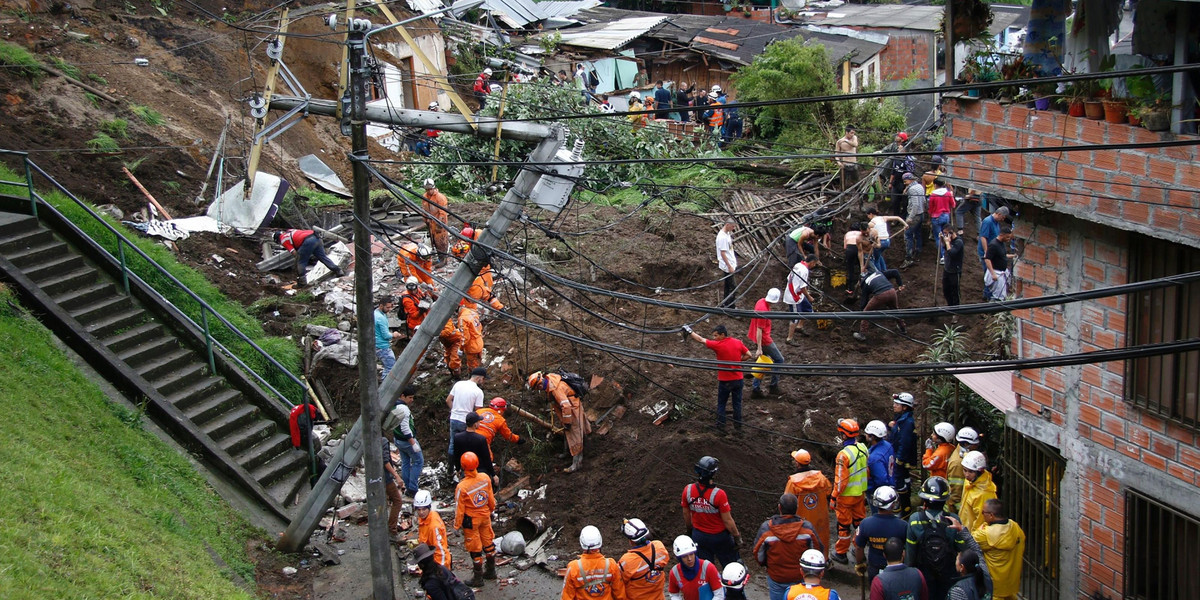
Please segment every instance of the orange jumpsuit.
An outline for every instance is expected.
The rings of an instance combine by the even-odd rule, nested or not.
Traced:
[[[566,439],[571,457],[581,455],[583,447],[584,435],[591,432],[591,427],[582,407],[581,401],[575,394],[574,390],[556,374],[546,374],[543,386],[544,391],[552,400],[555,412],[564,426],[571,425],[570,429],[566,431]]]
[[[495,410],[489,407],[483,407],[475,411],[481,418],[477,425],[476,432],[485,437],[490,446],[497,433],[512,443],[517,443],[519,440],[519,436],[513,433],[507,425],[505,417]]]
[[[563,585],[561,600],[626,600],[625,591],[619,566],[615,560],[603,556],[599,550],[590,550],[581,554],[580,558],[569,563]]]
[[[400,295],[401,306],[406,318],[406,324],[410,333],[415,330],[423,321],[428,311],[420,307],[419,303],[423,300],[431,299],[430,295],[418,288],[414,291],[406,291]]]
[[[481,365],[484,346],[483,333],[477,307],[472,303],[467,302],[461,307],[458,316],[458,323],[463,335],[463,352],[466,358],[466,369],[473,369]]]
[[[463,343],[463,333],[456,327],[453,319],[448,319],[439,335],[439,338],[444,348],[444,358],[448,368],[454,372],[458,372],[461,368],[461,361],[459,353]]]
[[[856,442],[842,448],[836,456],[836,471],[832,495],[836,502],[835,511],[837,518],[837,541],[835,547],[835,553],[845,556],[851,544],[853,531],[865,517],[865,497],[867,479],[866,466],[868,451],[864,444]]]
[[[625,590],[625,600],[663,600],[663,590],[666,579],[670,557],[664,544],[656,539],[643,546],[632,548],[624,554],[618,562]]]
[[[812,523],[815,532],[820,538],[823,545],[829,544],[830,536],[830,531],[828,499],[832,491],[832,484],[829,480],[821,471],[813,469],[796,473],[790,476],[784,492],[795,495],[798,500],[798,508],[796,514]]]
[[[486,302],[493,308],[497,310],[504,310],[504,305],[492,295],[493,281],[490,266],[485,266],[467,290],[469,297],[473,299],[477,302]]]
[[[491,516],[496,504],[492,489],[490,477],[475,470],[467,471],[456,488],[455,528],[463,530],[466,548],[476,564],[482,564],[485,554],[490,556],[495,554],[494,535],[491,522]]]
[[[431,214],[432,218],[427,217],[425,221],[434,247],[439,254],[444,255],[448,250],[449,234],[441,224],[447,222],[447,215],[446,208],[448,204],[448,198],[437,189],[425,191],[423,206],[424,210]]]
[[[946,479],[949,464],[949,460],[956,447],[952,444],[947,443],[943,443],[934,448],[927,448],[923,456],[922,465],[929,472],[929,477],[938,476]]]
[[[433,268],[432,261],[420,258],[418,254],[418,245],[412,242],[403,242],[400,247],[397,257],[398,269],[402,277],[414,276],[420,281],[432,286],[434,282],[429,274]]]
[[[418,520],[418,529],[419,533],[418,542],[426,544],[433,550],[435,561],[449,569],[452,561],[448,546],[447,529],[439,513],[431,508],[429,514],[424,518]]]

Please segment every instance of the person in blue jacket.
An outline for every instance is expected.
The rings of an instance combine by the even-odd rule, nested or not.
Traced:
[[[895,486],[895,456],[892,445],[887,441],[887,429],[882,421],[874,420],[867,424],[864,432],[870,448],[867,462],[868,470],[867,497],[873,499],[875,491],[881,486]],[[878,511],[872,502],[872,515]]]
[[[895,418],[889,425],[888,439],[894,449],[896,461],[895,476],[896,490],[899,495],[902,514],[911,513],[911,491],[912,473],[920,468],[915,423],[913,415],[914,397],[909,392],[893,393],[893,407]]]

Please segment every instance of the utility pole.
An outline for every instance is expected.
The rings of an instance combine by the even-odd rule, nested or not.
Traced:
[[[350,111],[349,120],[352,142],[353,191],[356,319],[358,348],[358,371],[360,394],[360,422],[364,424],[367,505],[372,587],[375,600],[394,600],[394,591],[389,532],[387,527],[388,503],[385,486],[380,408],[374,357],[374,330],[371,234],[366,224],[370,218],[370,179],[364,162],[368,157],[365,111],[370,77],[366,62],[366,33],[370,28],[370,21],[353,19],[349,21],[348,56]]]
[[[949,86],[954,84],[956,65],[956,61],[954,43],[954,27],[953,18],[954,14],[953,7],[955,0],[946,0],[944,7],[944,44],[945,48],[944,57],[946,74],[945,85]],[[933,75],[934,84],[936,85],[936,71]]]

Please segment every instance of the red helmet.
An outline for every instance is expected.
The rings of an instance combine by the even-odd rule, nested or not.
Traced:
[[[469,225],[465,225],[460,232],[461,236],[468,239],[474,239],[475,233],[474,228]]]
[[[501,397],[496,397],[489,401],[489,407],[497,411],[502,412],[506,410],[508,404],[506,400]]]
[[[474,471],[478,469],[479,463],[478,456],[473,452],[467,452],[462,455],[460,462],[464,471]]]

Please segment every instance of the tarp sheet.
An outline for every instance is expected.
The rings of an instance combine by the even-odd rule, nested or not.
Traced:
[[[221,195],[207,210],[207,216],[217,220],[222,229],[228,227],[233,228],[244,234],[253,235],[260,228],[270,223],[278,210],[279,204],[290,186],[288,182],[273,174],[258,172],[254,180],[254,185],[249,198],[245,198],[244,190],[245,180],[239,181]]]

